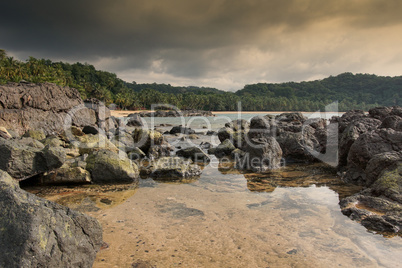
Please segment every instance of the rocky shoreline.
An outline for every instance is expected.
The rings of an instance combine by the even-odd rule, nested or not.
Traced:
[[[144,128],[140,117],[152,114],[135,114],[124,120],[112,117],[108,108],[96,99],[82,101],[76,89],[59,87],[53,84],[40,84],[9,84],[0,86],[0,172],[2,196],[0,206],[3,215],[14,215],[11,222],[3,216],[0,227],[10,231],[1,234],[3,239],[10,240],[17,235],[12,231],[19,216],[30,218],[23,227],[30,230],[36,226],[43,226],[47,239],[37,234],[18,236],[18,244],[7,245],[0,257],[0,266],[20,266],[61,265],[64,261],[89,267],[102,243],[101,226],[94,220],[82,214],[29,195],[19,188],[17,181],[27,181],[41,185],[104,183],[114,184],[123,183],[137,184],[141,177],[151,177],[161,180],[185,180],[197,178],[202,172],[202,165],[210,161],[210,155],[235,161],[235,168],[249,172],[264,172],[281,167],[284,163],[321,161],[333,166],[346,182],[365,186],[361,193],[341,199],[340,206],[344,214],[373,231],[402,234],[402,107],[382,107],[371,109],[368,114],[355,110],[331,119],[329,124],[323,119],[306,117],[299,113],[286,113],[276,116],[255,116],[249,122],[245,120],[235,120],[226,124],[215,134],[221,143],[216,146],[204,143],[197,146],[177,148],[168,142],[167,135],[183,139],[196,139],[195,131],[183,126],[175,126],[164,134],[157,130]],[[68,233],[82,240],[82,247],[76,248],[62,245],[71,244],[64,232],[66,227],[52,222],[54,217],[68,217],[59,224],[69,221]],[[26,254],[8,261],[7,256],[15,255],[22,242],[25,251],[35,252],[35,263],[32,255]],[[208,112],[190,111],[183,116],[211,116]],[[25,200],[23,206],[12,206],[14,198]],[[153,115],[173,116],[177,113],[157,111]],[[89,222],[90,230],[85,230],[81,221]],[[73,255],[75,259],[66,259],[68,255]]]

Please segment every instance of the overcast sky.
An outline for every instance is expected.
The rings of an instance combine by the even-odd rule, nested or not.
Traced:
[[[241,89],[244,85],[259,82],[278,82],[312,80],[347,72],[394,76],[402,74],[402,1],[398,0],[193,0],[73,0],[66,1],[44,0],[2,1],[0,21],[0,47],[20,60],[24,60],[31,56],[71,62],[87,62],[99,69],[114,72],[123,80],[141,83],[163,83],[175,85],[209,86],[227,90]]]

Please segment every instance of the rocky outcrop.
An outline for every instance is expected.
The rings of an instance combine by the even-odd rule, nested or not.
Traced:
[[[402,151],[402,132],[391,129],[377,129],[377,130],[360,135],[358,139],[353,144],[350,149],[347,160],[347,171],[344,177],[344,180],[350,182],[365,185],[367,180],[365,172],[368,162],[377,154],[389,152],[398,152]]]
[[[50,147],[48,144],[46,147],[38,148],[21,144],[16,140],[7,140],[0,138],[0,169],[6,171],[16,179],[21,180],[61,167],[66,159],[66,153],[61,147]]]
[[[59,133],[65,129],[67,125],[74,125],[78,126],[93,125],[98,121],[94,110],[86,108],[77,90],[69,87],[62,87],[49,83],[37,84],[19,83],[11,83],[0,86],[0,126],[12,129],[16,131],[21,135],[28,130],[40,130],[44,131],[46,135],[50,134]]]
[[[0,215],[0,241],[0,267],[91,267],[102,243],[102,228],[96,220],[88,216],[65,207],[37,197],[20,189],[17,182],[6,173],[0,170]]]

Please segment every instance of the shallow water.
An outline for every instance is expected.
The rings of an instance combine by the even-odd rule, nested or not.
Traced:
[[[94,267],[132,267],[133,263],[145,262],[156,267],[357,267],[400,267],[402,262],[402,237],[385,238],[381,235],[368,232],[364,227],[344,216],[341,212],[338,204],[340,196],[346,196],[359,191],[358,187],[343,184],[331,169],[321,164],[307,165],[291,165],[267,174],[242,174],[232,168],[232,163],[220,164],[214,157],[211,163],[205,167],[200,178],[184,183],[163,183],[148,179],[141,179],[137,191],[133,185],[68,187],[32,188],[28,190],[49,199],[82,211],[98,219],[104,228],[104,240],[109,246],[99,252]]]

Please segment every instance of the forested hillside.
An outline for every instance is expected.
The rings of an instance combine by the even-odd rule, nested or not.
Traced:
[[[234,93],[211,88],[193,86],[189,87],[181,87],[164,84],[141,84],[125,82],[112,73],[98,70],[93,65],[78,63],[52,62],[51,60],[30,58],[24,62],[16,60],[8,56],[4,50],[0,50],[0,83],[27,81],[36,83],[45,82],[51,82],[59,85],[73,87],[78,89],[83,99],[93,97],[100,99],[108,104],[114,103],[123,109],[140,109],[149,108],[152,103],[166,103],[174,105],[182,109],[197,109],[223,111],[237,110],[239,100],[244,111],[315,111],[334,101],[339,101],[339,110],[360,109],[367,110],[372,107],[382,105],[402,105],[402,76],[394,77],[383,77],[374,75],[345,73],[320,80],[306,82],[268,83],[261,83],[248,85]]]

